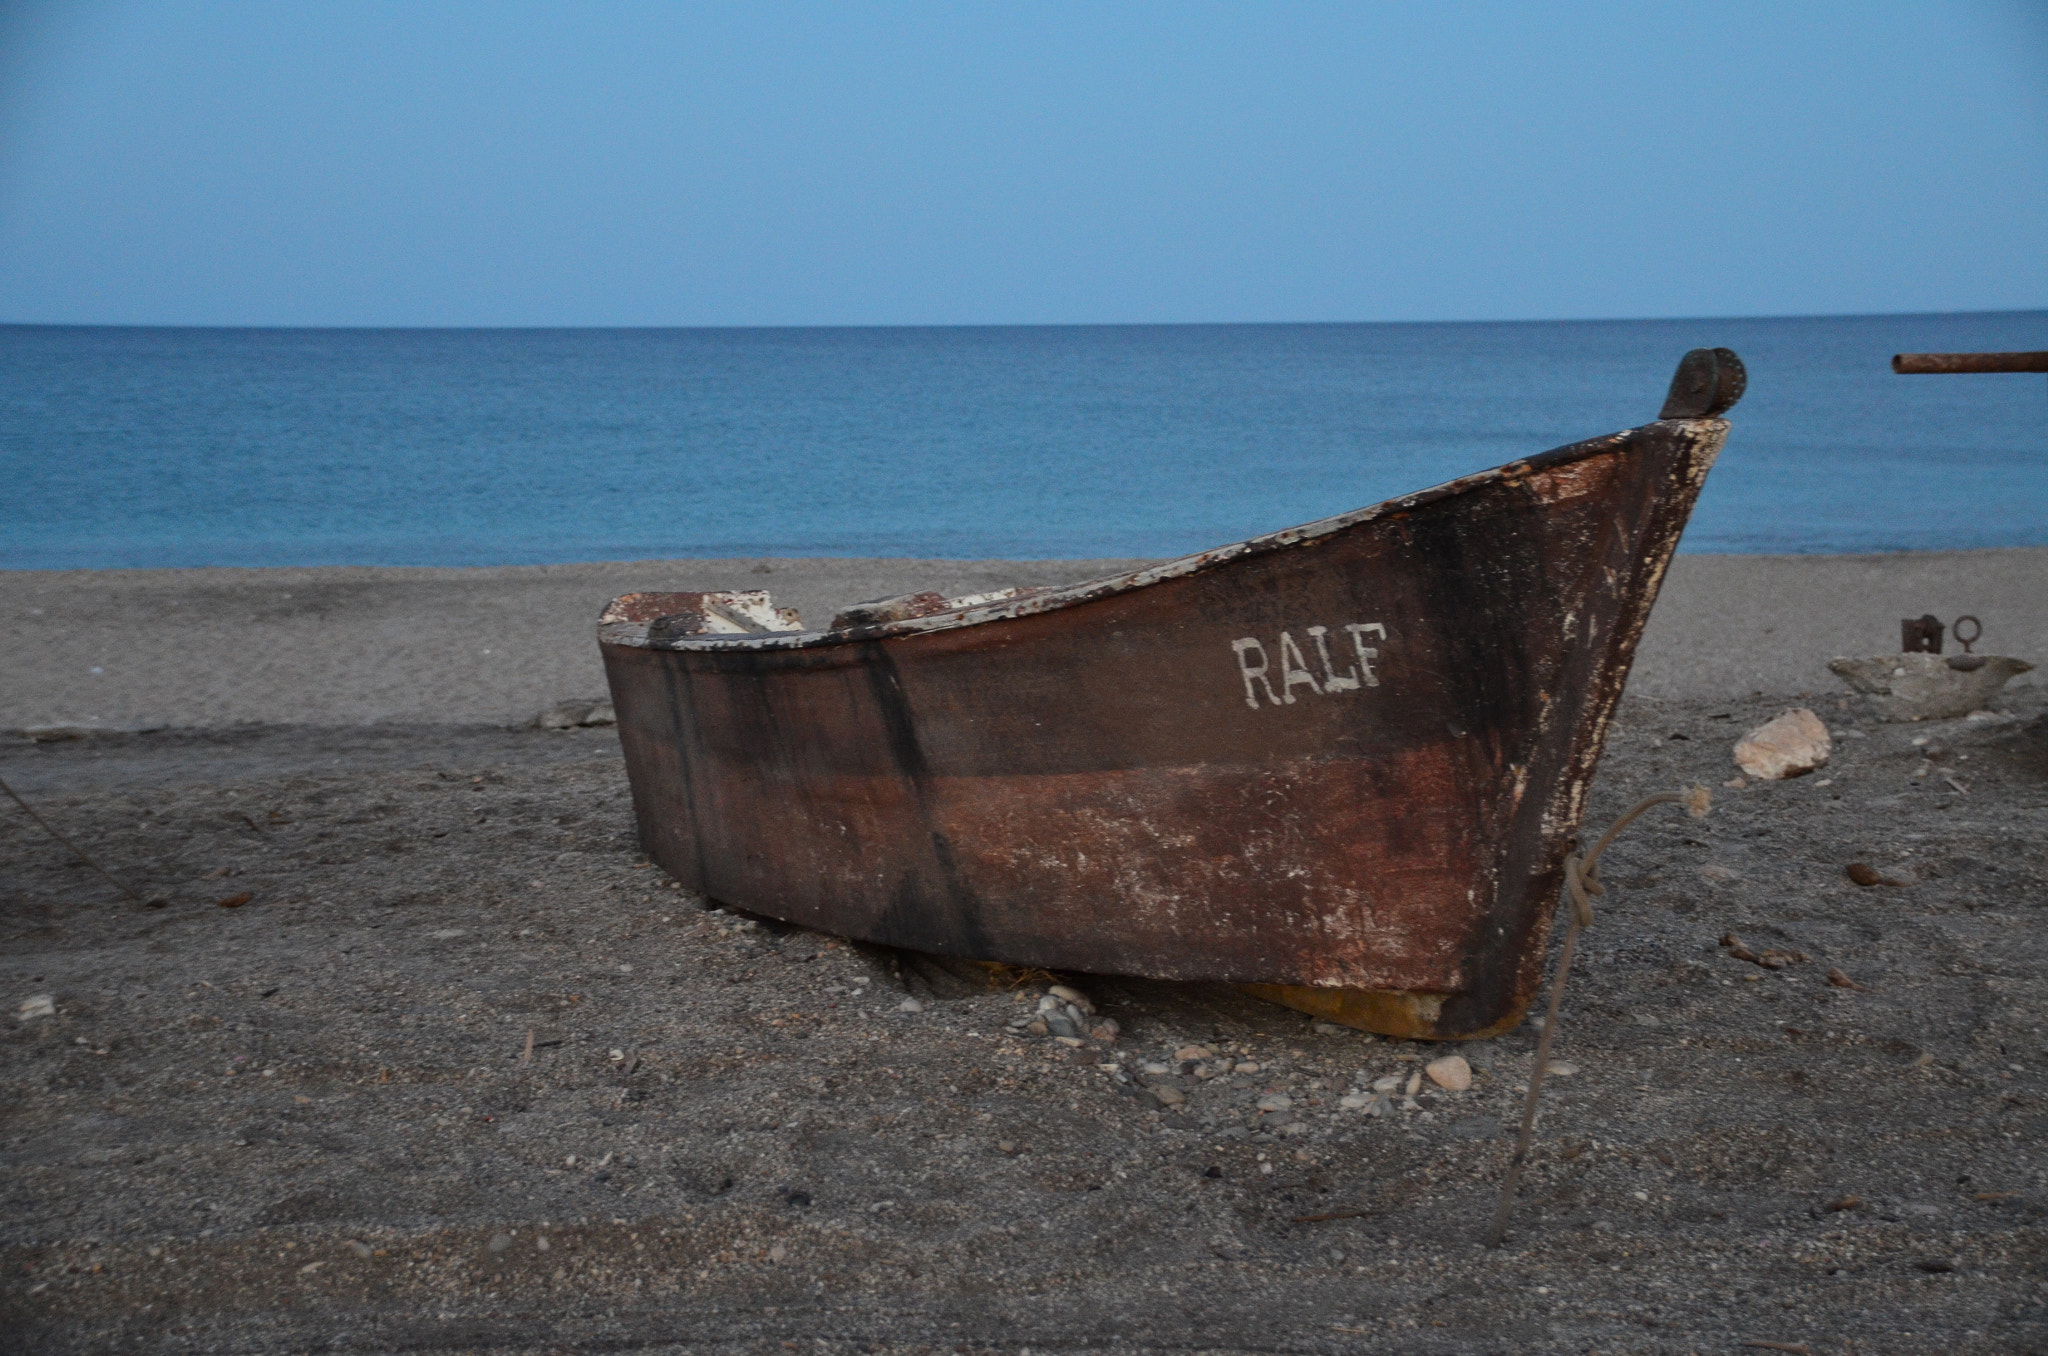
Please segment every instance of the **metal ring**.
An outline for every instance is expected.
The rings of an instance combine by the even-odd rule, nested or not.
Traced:
[[[1966,615],[1956,618],[1951,627],[1951,634],[1963,647],[1966,654],[1971,653],[1971,646],[1982,636],[1982,622],[1974,616]],[[1960,627],[1966,621],[1971,623],[1975,628],[1971,636],[1966,638],[1962,636]]]

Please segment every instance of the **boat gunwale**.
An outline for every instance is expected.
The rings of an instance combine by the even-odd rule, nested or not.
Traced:
[[[1694,435],[1727,431],[1729,422],[1719,417],[1662,420],[1565,445],[1348,512],[1235,542],[1120,574],[1036,592],[1000,602],[920,617],[837,629],[689,636],[650,642],[647,622],[614,622],[599,626],[600,643],[645,650],[726,653],[816,649],[926,634],[1044,614],[1204,572],[1238,560],[1315,542],[1355,526],[1413,511],[1426,505],[1617,450],[1655,430],[1670,428]]]

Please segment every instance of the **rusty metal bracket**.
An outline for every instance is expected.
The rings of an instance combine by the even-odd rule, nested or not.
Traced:
[[[1902,651],[1906,653],[1941,654],[1943,649],[1944,624],[1930,613],[1916,619],[1901,619]]]
[[[1894,355],[1891,361],[1893,371],[1898,374],[1930,374],[2048,372],[2048,351],[2027,352],[1929,353],[1904,353]]]

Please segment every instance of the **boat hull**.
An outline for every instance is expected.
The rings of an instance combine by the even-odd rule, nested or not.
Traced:
[[[1718,419],[1676,419],[1577,445],[1355,514],[1125,576],[975,611],[820,633],[650,640],[645,615],[600,628],[644,848],[687,887],[747,910],[891,946],[1051,969],[1241,983],[1337,1019],[1408,1037],[1484,1036],[1518,1021],[1539,980],[1546,928],[1602,740],[1664,570],[1728,426]]]

